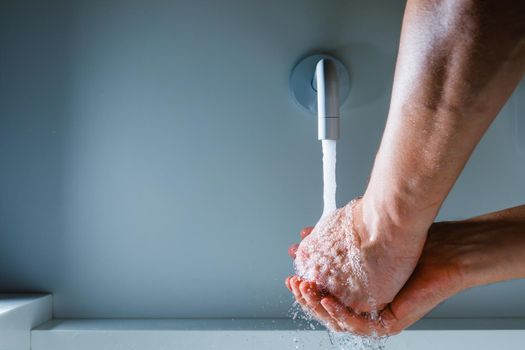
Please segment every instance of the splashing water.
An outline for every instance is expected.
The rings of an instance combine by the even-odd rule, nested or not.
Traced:
[[[338,263],[343,263],[340,268],[345,269],[350,267],[355,277],[363,284],[368,295],[369,304],[373,310],[376,304],[368,291],[368,277],[362,265],[359,251],[353,239],[353,221],[352,208],[356,201],[350,202],[345,208],[337,209],[336,202],[336,140],[322,140],[323,162],[323,200],[324,204],[322,216],[312,233],[326,231],[325,227],[333,227],[338,216],[335,211],[341,212],[346,210],[345,220],[336,226],[342,228],[334,233],[338,236],[341,235],[336,248],[344,246],[348,255],[343,259],[346,263],[339,259]],[[340,333],[328,330],[328,335],[333,348],[339,350],[384,350],[387,338],[374,335],[365,337],[348,333]],[[310,251],[312,259],[308,261],[296,261],[296,271],[303,279],[312,280],[314,276],[308,273],[316,269],[311,263],[317,261],[325,261],[321,269],[328,269],[327,261],[333,261],[337,253],[330,249],[324,251],[330,256],[323,256],[322,250],[314,246],[314,251]],[[294,319],[300,322],[305,322],[313,327],[313,318],[306,310],[302,310],[296,303],[292,309]],[[335,286],[343,284],[348,286],[348,292],[350,297],[353,281],[341,281],[337,279],[327,280],[328,288],[331,283]],[[379,317],[377,311],[369,314],[370,321],[377,321]],[[295,338],[294,342],[297,349],[299,339]],[[345,298],[345,292],[341,297]]]
[[[352,333],[342,333],[334,332],[329,330],[328,333],[333,349],[342,350],[384,350],[386,344],[387,338],[385,337],[372,336],[366,337],[350,334]]]
[[[336,190],[337,186],[336,179],[336,140],[322,140],[323,162],[323,196],[324,206],[321,218],[325,217],[337,209],[336,204]]]

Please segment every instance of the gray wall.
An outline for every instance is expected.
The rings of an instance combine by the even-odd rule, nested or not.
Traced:
[[[321,155],[313,118],[298,109],[288,95],[288,77],[294,62],[307,53],[321,51],[332,53],[347,63],[352,74],[352,94],[343,109],[343,135],[338,152],[339,204],[343,204],[363,192],[386,117],[404,1],[292,0],[67,1],[3,0],[0,9],[0,291],[33,290],[53,292],[55,317],[189,317],[283,317],[293,301],[281,282],[292,270],[286,251],[302,226],[313,224],[321,211]],[[442,211],[441,218],[460,218],[525,202],[525,119],[523,115],[524,89],[512,98],[475,153]],[[444,304],[434,314],[440,316],[525,316],[525,280],[469,291]]]

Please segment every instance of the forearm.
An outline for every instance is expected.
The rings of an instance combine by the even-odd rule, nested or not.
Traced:
[[[424,234],[434,219],[443,201],[456,180],[476,145],[518,83],[525,70],[525,1],[509,1],[409,0],[405,14],[388,121],[363,201],[363,216],[367,226],[381,226],[384,221],[403,229]],[[380,232],[384,227],[376,227]]]
[[[386,333],[396,333],[414,323],[443,301],[468,288],[519,278],[525,278],[525,205],[503,210],[467,220],[450,222],[440,222],[432,225],[421,257],[413,274],[391,304],[382,314]]]
[[[459,254],[460,269],[465,289],[466,288],[520,278],[525,278],[525,205],[507,209],[468,220],[461,223],[455,230],[459,239],[458,243],[461,248]]]

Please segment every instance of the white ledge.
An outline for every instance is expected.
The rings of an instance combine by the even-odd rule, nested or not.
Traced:
[[[330,343],[326,332],[320,327],[314,330],[301,326],[289,319],[115,319],[55,319],[32,330],[32,350],[83,350],[104,349],[119,350],[128,349],[141,350],[172,349],[226,349],[230,350],[261,349],[294,349],[299,342],[302,349],[330,349]],[[470,348],[479,350],[499,348],[520,348],[525,342],[525,319],[428,319],[420,321],[415,327],[389,339],[386,350],[424,350],[461,349]]]
[[[0,350],[30,350],[30,333],[31,329],[51,319],[52,313],[52,295],[11,294],[0,294]]]

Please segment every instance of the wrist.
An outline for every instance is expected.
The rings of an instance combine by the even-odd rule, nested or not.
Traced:
[[[421,210],[418,210],[412,202],[398,195],[383,196],[371,190],[367,190],[362,200],[362,212],[363,222],[366,227],[376,239],[382,239],[393,242],[397,242],[412,239],[425,239],[427,231],[431,224],[434,218],[434,211],[425,213]]]

